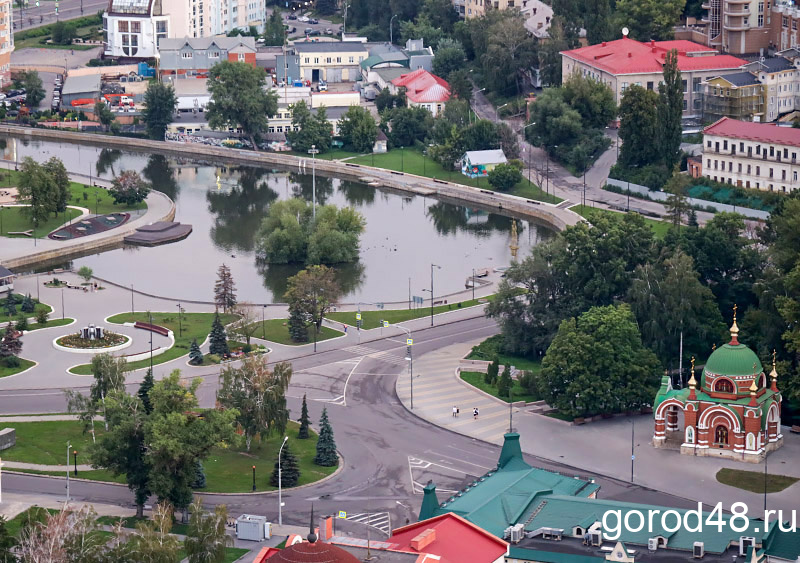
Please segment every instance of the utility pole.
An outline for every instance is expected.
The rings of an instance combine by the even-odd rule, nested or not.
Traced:
[[[282,444],[279,449],[278,462],[278,489],[279,511],[279,516],[278,514],[279,521],[278,525],[282,527],[282,485],[281,464],[281,460],[282,450],[288,440],[288,436],[285,436]]]
[[[314,144],[307,152],[312,155],[312,218],[315,222],[316,212],[316,199],[315,176],[315,155],[320,152]]]
[[[67,441],[67,452],[66,475],[66,503],[68,504],[70,499],[69,484],[69,472],[70,474],[69,467],[70,455],[71,445],[70,441]]]
[[[440,269],[441,269],[441,266],[431,263],[431,290],[430,288],[431,296],[431,327],[435,326],[434,325],[434,271],[434,267]]]
[[[398,15],[394,14],[390,19],[390,44],[393,44],[393,35],[392,26],[394,18],[398,17]]]
[[[634,419],[630,419],[631,425],[631,483],[635,482],[634,481],[634,464],[635,460],[634,447],[634,433],[635,423]]]

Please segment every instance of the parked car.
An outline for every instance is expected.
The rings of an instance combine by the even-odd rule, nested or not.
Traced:
[[[308,23],[310,20],[311,19],[306,16],[301,16],[297,18],[298,21],[304,23]]]
[[[311,35],[314,30],[312,28],[308,27],[306,29],[305,27],[304,33],[307,35]]]
[[[326,82],[322,80],[320,80],[318,85],[318,89],[320,92],[327,91],[328,89]]]
[[[308,23],[316,25],[317,24],[319,24],[319,21],[316,19],[312,18],[308,20]]]
[[[327,35],[331,35],[333,34],[333,30],[330,28],[326,28],[324,33]]]
[[[296,20],[298,19],[296,15],[292,14],[289,14],[287,17],[288,20]]]
[[[321,34],[320,30],[311,30],[311,32],[307,34],[310,36],[317,36],[321,35]]]

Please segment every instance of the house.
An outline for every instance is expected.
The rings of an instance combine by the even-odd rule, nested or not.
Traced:
[[[61,93],[61,104],[69,107],[72,101],[80,99],[91,99],[96,101],[100,98],[101,88],[101,76],[97,74],[79,75],[67,75]]]
[[[207,79],[187,80],[173,80],[174,76],[169,76],[168,79],[170,84],[174,87],[177,100],[176,111],[204,111],[211,99],[207,86]]]
[[[800,85],[800,72],[792,61],[783,57],[779,56],[760,59],[744,66],[744,70],[753,73],[759,80],[763,87],[764,109],[765,117],[762,121],[773,122],[781,115],[800,108],[800,101],[795,104],[795,98],[798,94],[798,85]]]
[[[799,188],[797,159],[800,154],[800,129],[769,124],[745,122],[724,117],[704,129],[703,152],[703,172],[705,176],[717,181],[743,187],[772,191],[789,192]]]
[[[561,52],[562,60],[562,78],[565,82],[574,72],[592,78],[609,86],[619,104],[625,91],[629,86],[636,85],[652,90],[657,90],[659,82],[663,81],[663,67],[668,50],[678,50],[678,66],[682,74],[684,98],[683,103],[684,117],[699,117],[703,109],[703,82],[714,77],[739,71],[748,62],[733,56],[719,54],[714,49],[685,40],[639,42],[625,36],[620,39]]]
[[[469,151],[464,154],[461,160],[462,164],[462,174],[472,178],[485,176],[499,164],[507,163],[507,159],[501,149],[493,149],[495,150]]]
[[[704,119],[714,121],[726,116],[734,119],[748,121],[766,121],[764,107],[764,87],[755,75],[750,72],[739,72],[719,76],[708,79],[704,84],[705,93],[704,100]]]
[[[5,294],[9,295],[13,292],[14,288],[13,282],[14,276],[13,272],[4,267],[5,266],[0,265],[0,294],[7,293]]]
[[[379,129],[372,151],[374,153],[386,153],[388,149],[388,139],[386,135],[383,130]]]
[[[162,80],[166,77],[187,78],[207,78],[210,68],[221,61],[244,62],[254,67],[256,66],[256,46],[254,37],[233,37],[217,36],[219,37],[195,38],[186,37],[174,39],[163,39],[159,44],[157,59],[159,70]]]
[[[448,83],[443,79],[423,69],[419,69],[399,76],[391,81],[395,92],[401,88],[405,89],[408,107],[424,107],[435,117],[443,110],[445,102],[450,99],[450,88]]]
[[[358,81],[361,77],[360,65],[369,55],[366,45],[357,41],[300,41],[294,43],[286,57],[295,57],[297,62],[298,75],[291,78],[306,80],[316,83],[321,79],[330,83]],[[281,54],[276,59],[276,69],[279,81],[283,78],[282,74],[285,63]]]

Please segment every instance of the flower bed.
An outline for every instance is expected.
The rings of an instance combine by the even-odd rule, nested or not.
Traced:
[[[129,338],[123,335],[106,330],[102,339],[96,339],[92,340],[82,338],[79,333],[70,334],[59,338],[55,341],[58,345],[69,348],[84,349],[95,349],[110,348],[124,344]]]

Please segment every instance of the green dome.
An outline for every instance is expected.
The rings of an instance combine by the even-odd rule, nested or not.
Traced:
[[[741,376],[759,374],[763,371],[762,365],[756,354],[748,347],[742,344],[733,345],[729,344],[725,344],[714,351],[710,356],[705,364],[704,373],[709,372],[716,375]]]

